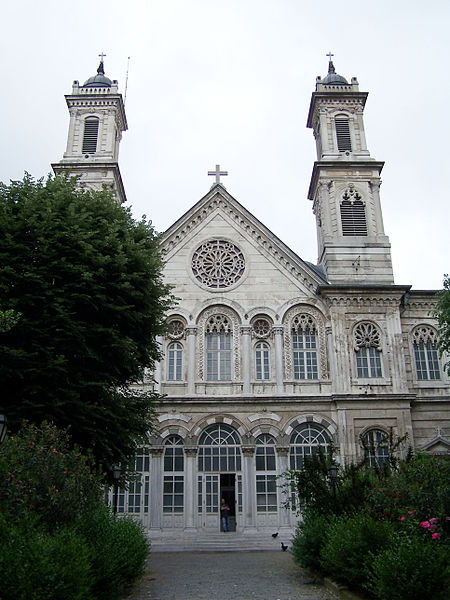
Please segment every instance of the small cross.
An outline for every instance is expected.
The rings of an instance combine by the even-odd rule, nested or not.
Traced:
[[[331,54],[331,50],[327,55],[326,53],[327,58],[328,56],[331,62],[331,58],[335,55],[332,53]]]
[[[221,176],[227,176],[229,172],[225,171],[220,171],[220,165],[216,165],[216,170],[214,171],[208,171],[208,176],[215,176],[216,178],[215,183],[217,184],[221,184],[220,177]]]
[[[101,59],[101,62],[103,62],[103,58],[107,55],[103,53],[102,53],[98,55]]]

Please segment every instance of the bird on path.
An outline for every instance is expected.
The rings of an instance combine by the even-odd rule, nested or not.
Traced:
[[[272,536],[274,539],[278,536],[279,532],[275,532],[277,533],[273,533]]]
[[[288,549],[288,545],[285,545],[282,541],[281,544],[282,551],[286,551]]]

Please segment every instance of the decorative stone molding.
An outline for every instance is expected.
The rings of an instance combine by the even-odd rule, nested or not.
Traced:
[[[276,451],[279,456],[285,456],[285,457],[289,455],[290,450],[289,446],[276,446]]]
[[[306,324],[309,318],[314,325],[317,333],[318,346],[317,350],[319,367],[319,379],[328,379],[327,346],[325,331],[325,322],[322,313],[314,307],[302,304],[294,306],[287,311],[284,318],[284,346],[285,350],[284,354],[285,362],[285,378],[289,380],[293,379],[292,350],[292,329]]]
[[[196,457],[198,452],[198,448],[196,447],[189,447],[185,446],[184,448],[184,452],[187,457]]]
[[[327,306],[332,307],[338,306],[342,307],[357,308],[365,307],[369,308],[374,307],[382,307],[384,308],[389,307],[398,308],[400,300],[394,297],[364,296],[365,297],[359,296],[328,296],[324,298],[324,300]]]
[[[211,197],[198,212],[193,215],[183,226],[167,236],[163,242],[161,248],[162,254],[165,255],[170,252],[179,244],[209,216],[214,211],[220,209],[245,232],[245,235],[250,236],[259,247],[266,252],[293,277],[314,293],[317,283],[306,270],[301,269],[296,261],[296,257],[289,255],[289,249],[284,249],[277,240],[273,239],[264,230],[260,228],[248,218],[244,213],[240,211],[219,192]]]
[[[252,457],[255,453],[256,447],[254,446],[241,446],[241,450],[244,456],[248,456]]]
[[[285,432],[289,437],[297,426],[309,422],[318,424],[324,427],[333,438],[336,436],[337,432],[336,426],[326,419],[320,415],[304,415],[296,418],[288,425]]]
[[[204,380],[205,376],[205,336],[209,326],[209,322],[211,318],[215,318],[216,320],[220,317],[223,325],[226,326],[232,335],[232,350],[234,362],[234,379],[239,381],[241,376],[240,357],[240,333],[239,329],[240,323],[239,319],[236,313],[228,307],[221,305],[216,305],[205,310],[200,316],[198,325],[199,334],[197,337],[197,352],[198,362],[197,366],[198,376],[199,380]]]

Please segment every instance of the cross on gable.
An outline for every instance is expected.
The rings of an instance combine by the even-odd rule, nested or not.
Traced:
[[[216,177],[215,184],[221,184],[220,177],[223,176],[227,176],[229,172],[225,171],[220,171],[220,165],[216,165],[216,167],[215,171],[208,171],[208,176],[214,176]]]

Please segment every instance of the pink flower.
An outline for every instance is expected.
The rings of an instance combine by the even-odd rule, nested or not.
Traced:
[[[440,538],[440,534],[437,532],[435,533],[433,533],[431,537],[433,539],[438,539]]]
[[[413,510],[409,510],[408,513],[410,515],[412,515],[414,511]]]
[[[400,519],[400,521],[405,521],[406,519],[405,515],[404,517],[403,515]]]
[[[428,521],[424,521],[420,523],[419,526],[425,529],[429,529],[431,526],[430,522]]]
[[[429,522],[432,526],[433,525],[439,520],[436,518],[431,518],[430,520],[429,518]]]

